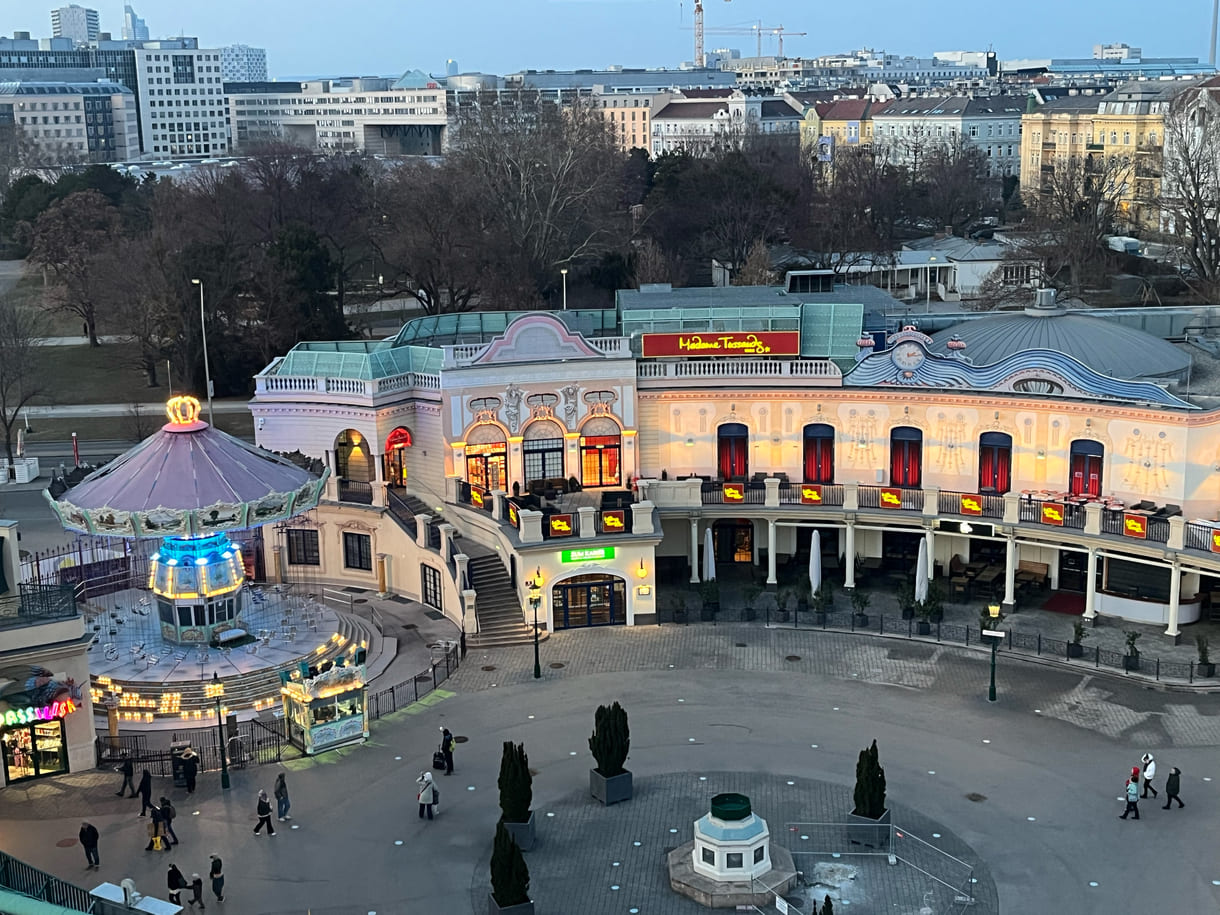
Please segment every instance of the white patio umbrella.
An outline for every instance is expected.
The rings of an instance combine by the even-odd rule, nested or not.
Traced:
[[[915,583],[914,594],[916,601],[924,601],[928,598],[929,582],[927,546],[926,538],[920,538],[915,575]]]
[[[706,530],[705,534],[704,555],[703,580],[708,582],[716,580],[716,565],[714,547],[713,532],[710,526]]]
[[[810,549],[809,567],[808,571],[811,590],[811,594],[815,594],[820,588],[822,581],[822,570],[821,555],[820,532],[815,529],[812,534]]]

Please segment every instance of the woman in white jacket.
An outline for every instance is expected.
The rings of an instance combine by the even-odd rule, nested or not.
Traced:
[[[426,814],[428,820],[433,820],[433,808],[437,801],[437,792],[433,780],[431,772],[424,771],[416,781],[419,788],[417,799],[419,803],[419,817],[424,818]]]
[[[1147,799],[1151,790],[1153,798],[1157,797],[1158,793],[1152,783],[1156,773],[1156,764],[1153,756],[1150,752],[1144,754],[1141,759],[1143,766],[1142,774],[1143,776],[1143,788],[1142,797]]]

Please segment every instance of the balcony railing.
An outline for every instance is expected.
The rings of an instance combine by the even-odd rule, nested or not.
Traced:
[[[341,479],[338,482],[338,496],[340,502],[370,505],[373,503],[373,492],[371,483]]]
[[[256,376],[256,395],[298,394],[302,393],[337,396],[347,398],[373,398],[377,395],[415,389],[433,392],[440,392],[440,376],[436,374],[410,372],[383,378],[369,380],[315,376],[284,376],[272,374]]]
[[[802,359],[792,360],[770,359],[730,358],[681,361],[640,361],[637,365],[637,377],[640,381],[663,380],[669,381],[688,379],[694,380],[727,378],[744,379],[798,378],[817,379],[826,383],[837,383],[842,376],[840,369],[833,361],[821,359]]]
[[[779,498],[780,504],[802,504],[814,506],[839,507],[843,505],[844,493],[842,485],[832,484],[815,484],[781,483],[779,487]],[[816,500],[806,496],[805,490],[816,486],[814,490],[821,498]]]
[[[22,583],[19,587],[18,596],[0,599],[0,628],[16,628],[69,619],[78,615],[73,585],[67,584],[47,585]]]
[[[1220,525],[1213,525],[1194,522],[1185,523],[1184,538],[1184,548],[1209,552],[1220,552],[1220,543],[1216,543],[1213,538],[1220,530]]]
[[[874,486],[867,486],[861,485],[859,489],[859,508],[872,508],[915,511],[922,511],[924,495],[922,489]]]
[[[1002,519],[1004,514],[1004,500],[1002,495],[964,493],[948,491],[940,491],[938,499],[938,510],[940,514],[961,515],[967,517],[981,517]],[[977,505],[977,510],[972,510],[971,505]]]
[[[1022,500],[1020,504],[1019,515],[1020,521],[1024,522],[1076,529],[1084,529],[1085,513],[1083,507],[1070,503],[1052,503]]]
[[[757,483],[729,483],[703,482],[701,486],[702,504],[748,504],[761,505],[765,503],[765,485]],[[740,493],[741,498],[736,498],[735,494]],[[725,496],[727,488],[729,495]]]

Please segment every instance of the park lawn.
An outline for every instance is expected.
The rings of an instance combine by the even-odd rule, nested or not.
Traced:
[[[46,389],[31,401],[34,405],[61,404],[114,403],[121,404],[158,402],[169,399],[163,369],[159,374],[160,387],[150,388],[146,385],[143,372],[134,366],[139,346],[126,343],[108,343],[98,347],[80,346],[40,346],[41,360],[46,369]]]
[[[146,416],[143,421],[144,429],[138,430],[134,419],[129,416],[89,418],[58,418],[36,417],[31,420],[33,429],[26,437],[27,442],[69,442],[72,432],[76,432],[82,447],[93,441],[137,443],[140,430],[146,436],[159,429],[165,420],[163,415]],[[254,435],[253,416],[247,412],[235,413],[220,413],[216,415],[216,426],[223,431],[252,442]]]

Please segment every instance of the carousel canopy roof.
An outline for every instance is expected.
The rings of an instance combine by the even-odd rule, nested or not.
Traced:
[[[286,518],[316,506],[325,477],[315,477],[296,465],[198,421],[199,402],[192,398],[174,398],[167,409],[171,419],[163,428],[66,492],[58,502],[51,501],[65,527],[100,534],[147,536],[186,535],[244,528]]]

